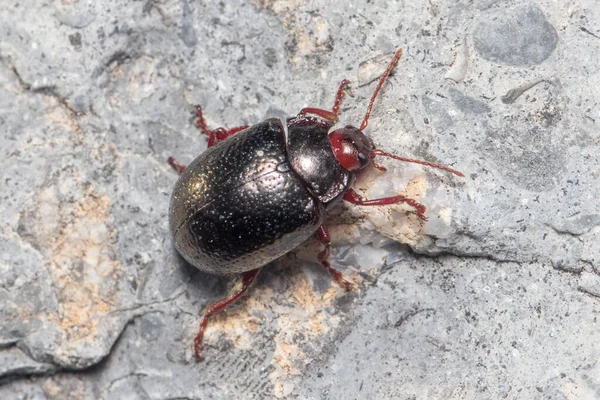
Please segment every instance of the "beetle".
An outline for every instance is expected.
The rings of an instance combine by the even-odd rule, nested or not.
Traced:
[[[224,276],[242,275],[242,287],[235,293],[205,308],[194,343],[194,354],[200,362],[204,333],[210,318],[237,300],[253,283],[262,267],[294,249],[316,234],[323,245],[317,259],[335,280],[350,291],[353,284],[329,264],[330,238],[324,220],[327,210],[340,199],[363,207],[405,203],[413,207],[418,217],[425,222],[425,206],[410,198],[400,195],[370,200],[365,199],[352,189],[356,174],[370,165],[385,171],[374,159],[377,155],[407,162],[416,163],[443,170],[462,177],[459,171],[440,165],[393,155],[376,148],[372,140],[363,133],[367,126],[374,102],[386,79],[401,57],[402,49],[398,49],[381,77],[368,105],[366,114],[359,128],[348,125],[339,129],[331,130],[338,119],[341,105],[349,80],[343,80],[338,89],[332,111],[316,108],[303,108],[297,116],[286,119],[287,133],[280,119],[271,118],[252,126],[241,126],[230,129],[221,128],[213,130],[208,128],[200,106],[196,106],[196,124],[208,138],[208,148],[186,167],[169,156],[168,163],[179,172],[180,177],[173,189],[169,211],[169,224],[175,247],[188,262],[204,272]]]

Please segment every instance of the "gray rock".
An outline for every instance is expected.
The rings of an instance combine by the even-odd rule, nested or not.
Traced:
[[[596,0],[583,0],[567,7],[549,0],[523,4],[493,0],[469,2],[356,2],[110,2],[13,3],[0,8],[0,399],[227,398],[537,398],[600,398],[596,312],[600,290],[599,168],[600,144],[597,126],[600,78],[594,51],[598,43],[593,22],[600,19]],[[408,205],[365,208],[341,204],[332,209],[327,222],[333,241],[331,262],[358,284],[351,293],[337,286],[315,260],[320,246],[313,240],[265,269],[246,298],[212,321],[207,331],[204,364],[193,361],[192,344],[204,306],[230,293],[236,283],[198,272],[177,255],[168,233],[167,214],[170,192],[177,177],[165,161],[170,155],[187,164],[206,148],[206,138],[193,126],[193,104],[202,104],[210,127],[254,124],[269,116],[287,117],[308,106],[330,108],[341,79],[352,81],[339,123],[359,125],[377,82],[358,85],[359,66],[403,46],[405,55],[378,97],[366,132],[381,149],[403,156],[451,166],[465,174],[464,178],[415,164],[377,158],[389,172],[366,171],[354,186],[369,199],[403,193],[426,205],[428,222],[420,221]]]

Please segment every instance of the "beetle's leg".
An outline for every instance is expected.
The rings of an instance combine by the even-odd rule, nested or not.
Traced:
[[[208,129],[206,122],[203,115],[201,106],[197,105],[196,108],[196,117],[195,124],[208,138],[208,147],[211,147],[218,142],[223,140],[232,135],[242,130],[247,128],[249,126],[241,126],[233,128],[219,128],[212,130]]]
[[[215,144],[238,132],[244,130],[249,126],[240,126],[238,127],[228,129],[224,128],[218,128],[214,130],[205,131],[209,139],[207,147],[211,147]]]
[[[168,162],[178,173],[180,175],[182,174],[186,167],[185,165],[178,163],[172,156],[168,158]]]
[[[303,116],[307,114],[311,114],[316,115],[322,118],[332,122],[337,122],[340,112],[340,107],[343,100],[345,96],[345,90],[349,83],[345,78],[341,83],[336,94],[336,97],[334,105],[331,111],[315,108],[308,107],[301,110],[298,115]]]
[[[200,324],[200,328],[194,340],[194,350],[195,356],[198,361],[202,361],[205,359],[200,355],[203,345],[203,340],[205,331],[207,327],[209,318],[220,312],[233,303],[247,291],[254,281],[260,271],[260,267],[242,274],[242,288],[232,295],[213,304],[207,307],[204,312]]]
[[[318,258],[324,268],[329,272],[333,279],[346,288],[346,290],[351,290],[353,286],[353,283],[345,278],[343,274],[330,266],[330,264],[328,260],[330,251],[331,244],[329,233],[325,225],[326,224],[322,224],[317,231],[318,236],[320,240],[324,245],[324,249],[319,253]]]
[[[351,188],[343,196],[344,200],[356,205],[365,206],[380,206],[401,203],[405,203],[413,207],[416,211],[418,217],[423,221],[427,221],[425,214],[426,209],[425,205],[419,203],[413,199],[400,195],[370,200],[366,200]]]

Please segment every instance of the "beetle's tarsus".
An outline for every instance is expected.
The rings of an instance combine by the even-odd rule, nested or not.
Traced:
[[[337,117],[339,117],[341,104],[346,94],[345,90],[348,86],[350,82],[349,80],[345,79],[339,84],[338,90],[336,94],[336,97],[332,111],[336,116]]]

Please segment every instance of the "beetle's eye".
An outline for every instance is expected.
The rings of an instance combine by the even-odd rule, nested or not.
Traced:
[[[366,166],[369,162],[369,158],[363,153],[359,151],[358,153],[358,157],[362,168],[363,167]]]

